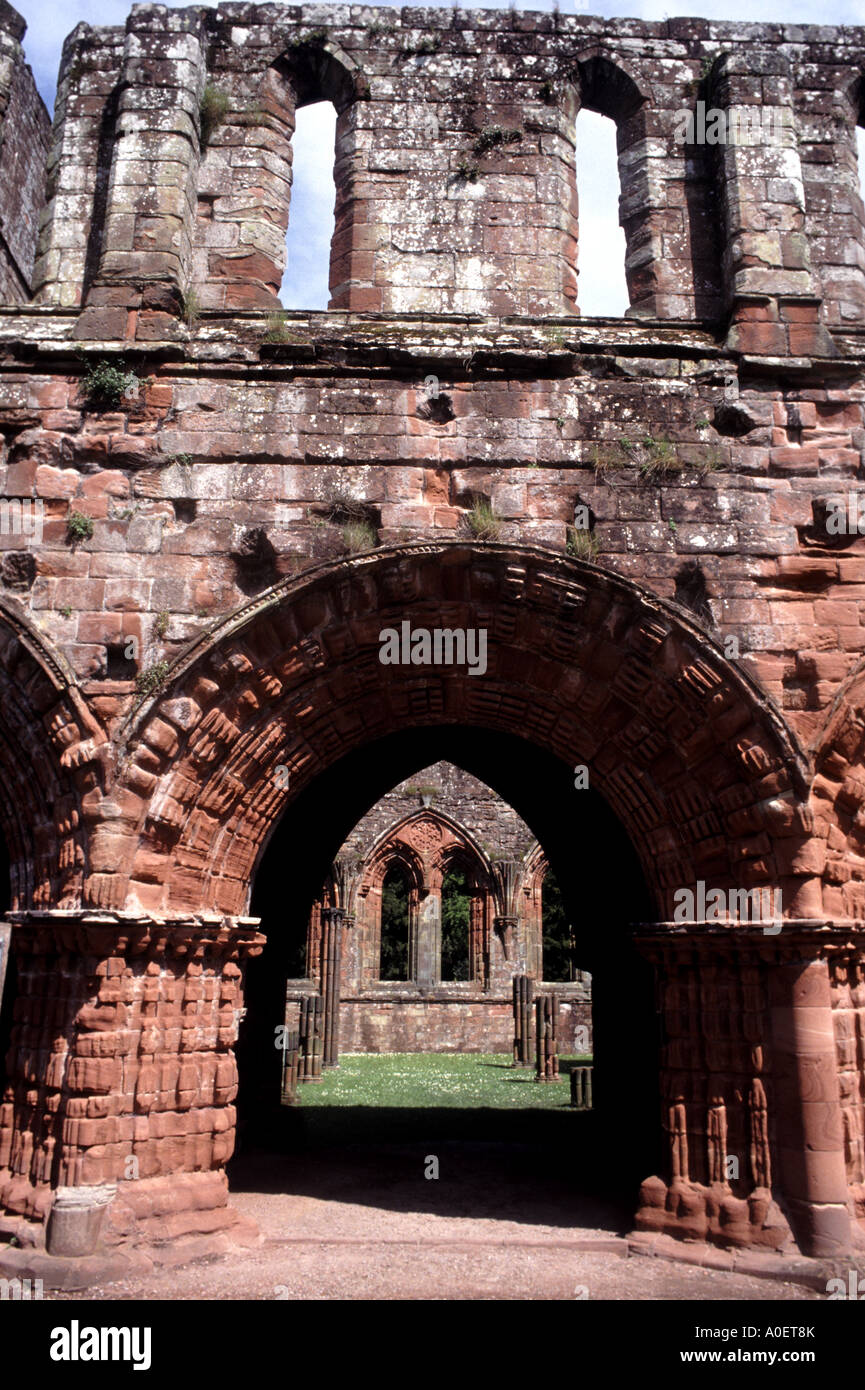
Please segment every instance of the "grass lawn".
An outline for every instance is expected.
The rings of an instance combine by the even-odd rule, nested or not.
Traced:
[[[322,1084],[304,1084],[298,1088],[299,1103],[304,1107],[363,1107],[431,1110],[438,1109],[550,1110],[569,1106],[570,1087],[567,1074],[573,1066],[591,1062],[591,1057],[560,1058],[561,1082],[541,1085],[534,1080],[534,1069],[513,1068],[508,1054],[424,1054],[341,1054],[338,1069],[324,1071]]]

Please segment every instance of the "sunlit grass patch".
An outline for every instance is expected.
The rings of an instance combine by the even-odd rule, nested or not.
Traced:
[[[533,1069],[513,1068],[509,1054],[341,1054],[338,1069],[323,1072],[323,1084],[300,1086],[298,1094],[302,1106],[404,1108],[408,1109],[493,1109],[500,1110],[553,1109],[569,1104],[568,1070],[575,1064],[589,1062],[592,1058],[560,1058],[563,1080],[558,1084],[536,1084]]]

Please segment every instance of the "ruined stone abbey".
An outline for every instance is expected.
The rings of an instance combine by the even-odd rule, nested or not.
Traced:
[[[233,1229],[225,1166],[234,1149],[237,1111],[272,1064],[274,1031],[295,994],[323,986],[316,962],[337,961],[343,1047],[508,1047],[511,975],[544,979],[538,895],[550,867],[579,940],[579,979],[555,984],[575,1021],[591,1008],[597,1142],[629,1186],[637,1229],[725,1245],[834,1256],[865,1242],[865,356],[865,226],[854,138],[865,117],[865,30],[670,19],[653,23],[514,11],[227,3],[216,8],[134,5],[124,27],[77,26],[65,43],[53,124],[34,89],[17,12],[0,0],[0,828],[9,866],[3,937],[10,942],[0,1025],[0,1238],[86,1256],[99,1238],[120,1245]],[[280,313],[296,109],[323,99],[337,109],[329,310]],[[574,135],[581,108],[615,121],[630,310],[622,319],[582,318]],[[456,864],[470,900],[464,979],[446,979],[436,901]],[[381,894],[397,863],[408,901],[403,978],[381,978]],[[476,805],[500,798],[491,833],[422,789],[432,767],[470,782]],[[451,660],[382,659],[383,632],[445,633]],[[778,925],[742,910],[765,891],[782,906]]]

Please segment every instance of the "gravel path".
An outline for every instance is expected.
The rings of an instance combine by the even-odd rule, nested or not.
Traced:
[[[406,1300],[572,1300],[576,1298],[628,1300],[810,1300],[818,1296],[803,1287],[639,1256],[624,1258],[626,1218],[604,1201],[581,1196],[563,1174],[549,1171],[544,1153],[530,1147],[436,1143],[439,1179],[424,1178],[429,1152],[423,1144],[367,1146],[303,1154],[255,1154],[234,1163],[232,1174],[232,1205],[259,1225],[263,1243],[253,1248],[74,1295],[54,1295],[64,1298],[207,1300]],[[586,1250],[585,1243],[602,1241],[607,1248]]]

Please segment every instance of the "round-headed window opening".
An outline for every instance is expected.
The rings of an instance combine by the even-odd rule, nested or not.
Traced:
[[[337,112],[331,101],[322,100],[297,109],[295,129],[292,139],[292,182],[288,226],[286,234],[286,265],[280,289],[280,300],[285,309],[327,310],[330,297],[333,241],[335,226],[336,187],[333,175]]]
[[[583,108],[576,118],[576,174],[579,216],[578,275],[578,302],[582,316],[622,317],[630,306],[625,270],[626,242],[624,231],[619,222],[620,179],[617,158],[617,132],[614,120],[597,112]]]

